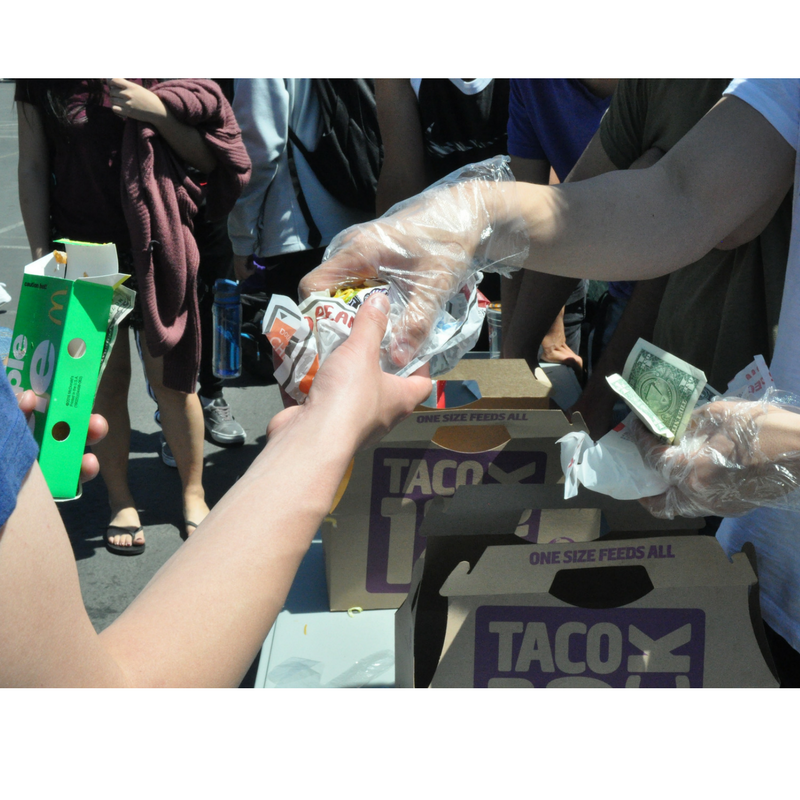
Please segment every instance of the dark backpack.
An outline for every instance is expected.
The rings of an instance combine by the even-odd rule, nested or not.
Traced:
[[[313,79],[313,85],[319,101],[321,121],[321,134],[315,150],[309,151],[290,127],[289,132],[290,141],[303,155],[323,187],[343,205],[371,214],[375,213],[376,188],[384,154],[378,124],[373,79]],[[290,146],[289,157],[295,190],[310,230],[309,243],[313,247],[317,246],[321,238],[300,190]]]

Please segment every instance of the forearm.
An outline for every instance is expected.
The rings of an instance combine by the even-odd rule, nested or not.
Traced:
[[[592,180],[550,188],[526,186],[520,188],[522,214],[530,239],[530,250],[523,268],[565,277],[601,280],[642,280],[659,277],[698,259],[712,248],[715,236],[704,232],[703,222],[693,218],[691,207],[661,202],[664,180],[657,181],[647,174],[658,170],[657,166],[646,172],[609,173]]]
[[[237,685],[253,660],[283,604],[297,568],[330,505],[355,445],[347,440],[347,433],[339,430],[324,447],[319,447],[319,430],[336,430],[335,421],[321,414],[315,420],[309,415],[297,415],[292,426],[275,437],[232,489],[218,503],[199,529],[157,574],[131,606],[101,636],[105,648],[114,656],[133,685]]]
[[[523,216],[532,239],[527,268],[550,273],[608,280],[632,280],[659,277],[696,260],[753,217],[754,212],[775,198],[783,198],[793,179],[795,151],[766,119],[740,99],[726,96],[651,169],[616,172],[549,190],[521,186]]]
[[[420,119],[417,99],[408,79],[378,79],[375,83],[376,108],[381,137],[384,148],[384,158],[377,187],[376,212],[379,217],[397,203],[415,195],[424,190],[428,184],[424,160],[424,139]]]
[[[538,361],[538,349],[559,313],[578,284],[576,279],[543,274],[538,272],[525,272],[522,277],[513,315],[503,345],[503,355],[507,358],[525,358],[531,361]]]
[[[164,115],[153,119],[152,123],[162,137],[176,154],[184,161],[201,172],[209,175],[216,166],[216,160],[200,133],[194,128],[178,121],[169,109],[164,107]]]

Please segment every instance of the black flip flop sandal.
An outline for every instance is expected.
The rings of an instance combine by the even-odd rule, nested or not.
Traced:
[[[132,544],[127,546],[114,544],[109,541],[109,533],[113,531],[117,531],[122,534],[129,534],[134,539],[138,533],[143,531],[143,526],[121,526],[109,525],[106,531],[105,538],[105,546],[111,552],[120,555],[128,555],[132,556],[142,554],[145,549],[145,544],[136,545]],[[110,535],[118,535],[114,533]]]

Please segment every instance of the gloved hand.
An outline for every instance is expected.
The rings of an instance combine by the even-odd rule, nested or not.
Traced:
[[[800,493],[792,494],[800,485],[800,410],[797,398],[784,392],[768,392],[760,401],[722,400],[706,404],[695,411],[679,444],[672,446],[665,445],[637,420],[630,430],[646,464],[658,472],[670,486],[664,494],[639,500],[653,515],[661,518],[715,516],[740,516],[759,506],[800,507]]]
[[[447,302],[471,280],[474,286],[477,271],[493,271],[509,274],[522,265],[528,253],[529,241],[518,203],[513,176],[508,166],[508,158],[501,156],[460,169],[430,187],[419,195],[397,204],[378,220],[348,228],[334,238],[328,247],[321,265],[303,278],[299,286],[300,297],[304,298],[314,291],[361,285],[367,278],[388,281],[392,338],[389,354],[394,365],[403,366],[411,361],[437,322]]]

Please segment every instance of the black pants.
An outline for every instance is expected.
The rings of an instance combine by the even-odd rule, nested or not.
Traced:
[[[298,285],[302,278],[321,263],[326,247],[320,247],[257,259],[259,263],[268,268],[264,276],[265,282],[262,290],[270,297],[274,294],[287,296],[298,301]]]

